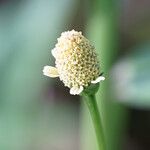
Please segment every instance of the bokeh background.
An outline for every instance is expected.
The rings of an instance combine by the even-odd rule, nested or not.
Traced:
[[[108,150],[150,150],[150,8],[150,1],[146,0],[0,0],[0,150],[97,150],[97,145],[93,128],[89,114],[84,105],[81,98],[77,96],[70,96],[68,87],[66,89],[58,79],[51,79],[42,75],[43,66],[48,65],[54,65],[54,59],[51,54],[51,50],[54,46],[61,32],[73,29],[80,31],[95,45],[99,57],[102,70],[106,79],[101,85],[97,95],[98,104],[103,116],[105,130]]]

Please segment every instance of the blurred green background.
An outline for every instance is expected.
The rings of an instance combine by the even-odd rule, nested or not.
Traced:
[[[150,149],[150,18],[149,0],[131,0],[71,0],[0,0],[0,150],[93,150],[97,150],[97,145],[94,132],[89,113],[78,96],[73,96],[69,95],[69,90],[57,79],[53,80],[47,77],[43,76],[42,71],[44,65],[54,65],[54,59],[51,54],[51,50],[54,46],[61,32],[74,29],[81,32],[92,42],[96,49],[99,56],[102,70],[106,79],[101,85],[97,95],[98,104],[103,116],[108,150],[146,150]]]

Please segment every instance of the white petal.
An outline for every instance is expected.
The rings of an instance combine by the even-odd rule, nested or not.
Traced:
[[[57,69],[57,68],[50,66],[45,66],[43,70],[43,74],[46,76],[54,78],[56,77],[60,77],[59,76]]]
[[[57,53],[55,48],[51,50],[52,55],[55,57],[56,57],[56,53]]]
[[[73,86],[70,90],[70,94],[73,95],[74,95],[74,90],[75,90]]]
[[[83,86],[80,86],[80,87],[77,92],[77,94],[80,94],[83,90],[84,89]]]
[[[100,76],[95,80],[91,81],[91,83],[95,84],[106,79],[104,78],[106,77]]]
[[[76,87],[72,87],[70,90],[70,94],[73,95],[79,95],[83,90],[83,86],[80,86],[80,88]]]

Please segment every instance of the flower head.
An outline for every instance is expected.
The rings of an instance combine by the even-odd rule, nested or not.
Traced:
[[[58,42],[55,46],[55,47],[52,51],[52,55],[54,56],[55,60],[55,67],[47,66],[44,67],[43,71],[44,75],[51,77],[59,77],[60,79],[64,84],[66,86],[70,88],[70,94],[77,95],[75,94],[80,94],[83,90],[91,84],[94,84],[100,82],[100,81],[105,79],[104,77],[100,76],[100,69],[99,64],[95,50],[95,48],[90,44],[89,40],[84,37],[81,32],[78,32],[74,30],[71,31],[63,32],[58,40]]]

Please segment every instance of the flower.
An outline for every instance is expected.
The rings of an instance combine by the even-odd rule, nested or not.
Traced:
[[[100,75],[100,69],[99,64],[95,50],[95,48],[90,44],[89,40],[84,37],[81,32],[78,32],[74,30],[69,31],[63,32],[58,40],[58,42],[55,46],[55,47],[52,51],[52,55],[54,56],[55,60],[55,67],[49,66],[45,66],[43,70],[43,74],[52,78],[59,77],[60,79],[64,84],[66,86],[70,88],[70,94],[74,95],[78,95],[79,94],[87,87],[91,84],[95,84],[105,79],[104,77]]]

